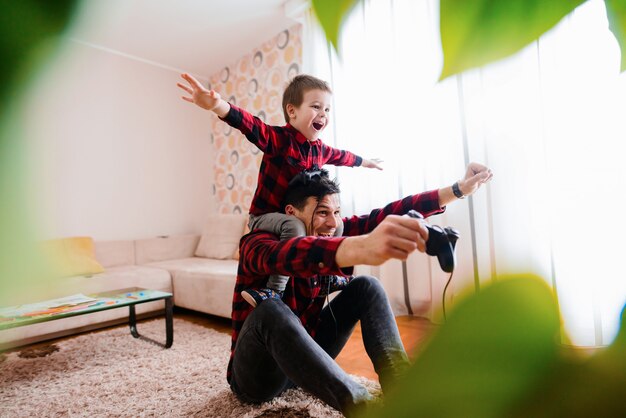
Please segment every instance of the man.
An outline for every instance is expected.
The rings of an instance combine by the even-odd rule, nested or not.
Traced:
[[[256,230],[242,238],[237,281],[233,298],[231,359],[228,366],[228,380],[234,393],[244,401],[256,403],[270,400],[286,389],[296,385],[313,394],[343,413],[349,414],[372,399],[366,389],[348,376],[334,361],[351,334],[357,322],[361,321],[364,345],[378,375],[384,394],[391,382],[405,371],[409,364],[387,297],[378,280],[369,276],[355,276],[325,308],[323,298],[318,297],[334,289],[323,288],[322,275],[351,274],[352,266],[360,264],[379,265],[392,258],[403,260],[414,250],[425,251],[428,232],[422,220],[401,216],[413,208],[426,217],[443,212],[447,204],[474,192],[493,176],[489,169],[477,163],[470,163],[463,179],[449,187],[410,196],[373,211],[368,215],[343,219],[344,237],[333,237],[335,230],[341,221],[338,185],[323,172],[303,172],[291,181],[285,199],[285,213],[297,217],[306,225],[307,236],[281,241],[273,234]],[[270,273],[291,276],[282,300],[268,298],[254,309],[243,300],[240,290],[264,283]]]

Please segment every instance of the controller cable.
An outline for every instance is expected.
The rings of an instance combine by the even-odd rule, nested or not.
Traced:
[[[447,321],[446,314],[446,310],[445,306],[446,300],[446,292],[448,287],[451,282],[453,275],[453,270],[450,274],[450,276],[448,279],[443,291],[442,302],[442,306],[444,321],[445,322]]]
[[[330,305],[330,300],[329,298],[330,294],[331,280],[327,280],[328,284],[327,292],[326,297],[326,303],[333,319],[335,331],[335,340],[339,339],[338,338],[338,332],[337,321],[333,311]],[[313,224],[315,213],[316,210],[319,205],[319,198],[318,201],[318,205],[314,210],[311,215],[311,218],[309,226],[310,230],[313,231]]]
[[[329,298],[330,294],[330,290],[331,284],[329,279],[328,281],[328,286],[326,298],[327,305],[333,319],[335,331],[335,342],[338,338],[338,332],[337,321],[331,306],[330,303],[331,302]]]

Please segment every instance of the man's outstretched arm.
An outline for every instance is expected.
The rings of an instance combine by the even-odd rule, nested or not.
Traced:
[[[467,167],[464,177],[456,183],[460,192],[462,193],[463,197],[472,195],[484,184],[488,182],[492,179],[493,175],[492,171],[487,167],[478,163],[472,162]],[[439,205],[442,207],[459,199],[454,193],[453,186],[450,186],[439,189],[438,193],[439,199]]]
[[[387,216],[394,215],[403,215],[412,209],[421,213],[426,218],[432,215],[443,212],[445,208],[440,205],[439,189],[408,196],[400,200],[392,202],[382,208],[372,210],[369,214],[360,216],[354,216],[343,219],[344,227],[343,236],[356,236],[372,232]]]
[[[416,250],[424,253],[426,246],[426,242],[428,238],[428,231],[424,224],[424,220],[412,218],[407,216],[389,215],[369,234],[344,238],[339,246],[335,255],[335,261],[339,267],[344,267],[358,265],[379,265],[390,259],[406,260],[409,254]]]
[[[343,219],[344,227],[344,236],[356,236],[370,232],[388,216],[393,214],[398,215],[406,214],[411,209],[418,211],[426,218],[436,214],[442,213],[447,205],[459,199],[451,186],[412,195],[391,203],[380,209],[373,209],[369,215],[355,216]],[[479,163],[472,162],[467,167],[464,177],[456,183],[459,192],[465,197],[473,194],[484,184],[492,180],[493,174],[489,168]]]
[[[412,251],[418,250],[423,252],[429,235],[423,220],[402,216],[390,215],[379,224],[371,233],[359,236],[330,238],[309,236],[299,237],[281,241],[273,234],[261,231],[243,237],[240,248],[240,273],[257,275],[280,274],[296,277],[308,277],[312,274],[350,274],[349,267],[360,264],[379,265],[390,259],[405,260]]]

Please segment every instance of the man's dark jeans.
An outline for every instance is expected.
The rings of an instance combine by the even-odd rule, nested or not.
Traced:
[[[387,296],[377,279],[367,276],[355,277],[322,311],[321,320],[314,339],[307,333],[296,315],[280,300],[268,299],[259,304],[247,318],[239,335],[232,366],[231,389],[245,402],[258,403],[270,400],[288,388],[298,386],[344,413],[355,405],[359,405],[372,398],[366,389],[351,378],[334,361],[348,340],[356,324],[360,319],[364,345],[378,375],[384,392],[389,382],[405,371],[409,364]]]

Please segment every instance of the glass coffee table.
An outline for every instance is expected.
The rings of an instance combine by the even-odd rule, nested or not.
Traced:
[[[173,294],[156,290],[133,287],[124,289],[86,295],[78,294],[62,298],[12,307],[0,308],[0,330],[35,324],[74,316],[83,315],[127,306],[129,310],[129,324],[131,336],[168,348],[173,344]],[[166,340],[164,344],[140,335],[137,329],[135,305],[158,300],[165,300],[165,314]]]

